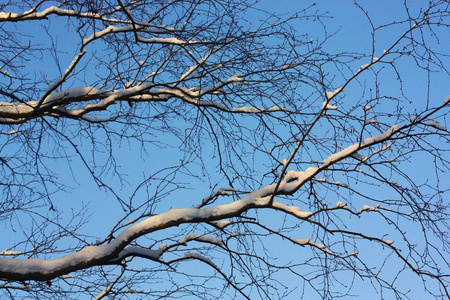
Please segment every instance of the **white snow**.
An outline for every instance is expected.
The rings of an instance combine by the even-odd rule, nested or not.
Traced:
[[[364,141],[364,145],[368,145],[377,143],[378,142],[386,140],[389,138],[398,131],[399,131],[399,126],[400,125],[396,124],[389,129],[385,132],[379,135],[373,136],[365,139]]]
[[[297,244],[302,245],[306,245],[312,243],[312,240],[309,238],[305,238],[303,239],[296,239],[294,240]]]
[[[373,107],[370,105],[365,105],[364,107],[364,111],[367,111],[371,109]]]
[[[19,255],[23,253],[20,251],[10,251],[5,249],[5,251],[4,249],[1,253],[0,251],[0,255]]]
[[[358,71],[359,72],[367,68],[367,66],[368,68],[370,64],[366,64],[362,65]]]
[[[0,12],[0,22],[8,19],[12,19],[21,18],[22,20],[31,19],[35,19],[42,18],[50,14],[54,13],[58,13],[64,15],[72,15],[82,17],[87,17],[92,18],[94,17],[99,18],[104,16],[95,13],[89,12],[83,12],[72,10],[62,9],[56,6],[52,6],[47,8],[41,12],[35,12],[34,8],[24,12],[20,13]],[[108,19],[111,21],[122,21],[115,19]]]
[[[388,149],[392,146],[392,143],[390,143],[386,145],[379,148],[381,149],[377,150],[373,150],[373,152],[371,153],[375,154],[379,152],[384,151]],[[392,161],[392,159],[389,160]]]
[[[314,167],[310,167],[305,171],[297,171],[289,170],[284,177],[281,186],[280,184],[280,189],[284,189],[284,186],[289,187],[288,182],[294,184],[290,186],[295,187],[295,185],[305,181],[306,180],[312,178],[313,174],[314,176],[315,174],[318,169]],[[287,164],[287,159],[286,162]],[[295,180],[297,181],[292,181]]]
[[[331,251],[322,244],[313,242],[311,238],[305,238],[303,239],[294,239],[293,241],[298,244],[302,246],[309,245],[313,246],[320,249],[329,254],[332,254],[332,251]]]
[[[228,225],[231,224],[231,221],[227,220],[221,220],[219,221],[212,221],[208,223],[213,224],[211,225],[215,226],[222,229]]]
[[[339,181],[335,181],[335,184],[340,185],[338,186],[348,187],[348,185]]]
[[[326,166],[331,164],[342,159],[343,158],[349,156],[351,153],[356,151],[360,146],[358,143],[356,143],[338,152],[331,155],[323,161],[323,165],[321,166]]]
[[[352,157],[358,160],[365,161],[367,160],[367,157],[356,152],[352,154],[351,153],[351,157]]]
[[[64,268],[77,268],[93,260],[102,259],[109,256],[125,244],[128,244],[142,235],[187,223],[198,222],[208,222],[219,227],[231,224],[226,219],[238,216],[251,208],[267,208],[271,200],[273,209],[285,212],[300,219],[307,219],[314,213],[301,211],[299,207],[287,205],[278,201],[274,201],[272,196],[278,184],[273,183],[250,193],[245,197],[230,203],[209,207],[199,208],[193,207],[174,209],[149,217],[128,227],[108,244],[104,245],[86,247],[77,252],[69,254],[53,260],[33,259],[16,259],[0,257],[0,273],[5,270],[13,270],[18,274],[26,274],[35,273],[48,274]],[[280,183],[277,190],[277,194],[292,194],[303,184],[314,177],[320,170],[358,150],[360,144],[354,144],[333,155],[326,159],[320,168],[311,167],[304,171],[289,171]],[[146,257],[152,259],[158,259],[165,251],[168,245],[162,245],[158,250],[130,246],[123,249],[116,259],[122,259],[133,255]],[[187,235],[184,240],[195,239],[202,239],[207,242],[220,243],[217,239],[210,237],[200,237],[196,235]],[[210,262],[209,260],[198,255],[190,253],[186,256]],[[312,245],[329,253],[332,252],[320,244],[316,244],[311,241]],[[383,137],[394,134],[396,126],[382,136]],[[118,93],[110,93],[115,97],[119,97]]]
[[[286,109],[282,107],[276,105],[271,107],[270,106],[269,111],[285,111]]]
[[[336,203],[336,207],[339,208],[347,208],[347,207],[343,202],[339,201]]]
[[[332,98],[342,90],[342,87],[341,87],[337,89],[331,92],[331,91],[326,92],[327,99],[331,99]]]
[[[196,71],[204,62],[208,59],[209,55],[207,55],[203,57],[197,62],[197,64],[190,67],[187,72],[186,72],[180,77],[179,81],[181,81],[185,79],[186,77],[190,75],[192,79],[193,78],[198,78],[203,76],[200,72]]]
[[[74,99],[79,98],[85,96],[97,95],[99,94],[106,93],[107,92],[103,90],[99,90],[93,87],[87,86],[85,87],[80,87],[66,90],[48,95],[43,101],[43,105],[48,104],[54,103],[58,103],[59,100],[66,99]]]
[[[300,208],[296,206],[289,206],[282,203],[281,202],[273,201],[273,207],[276,209],[278,209],[286,212],[298,217],[298,218],[305,219],[311,216],[313,214],[310,212],[304,212],[300,211]]]
[[[375,207],[368,205],[363,205],[363,208],[359,210],[361,211],[359,212],[366,211],[376,211],[377,209],[377,207]]]
[[[391,240],[384,240],[385,243],[389,245],[393,244],[394,242]]]
[[[446,96],[448,97],[444,99],[444,102],[445,104],[450,103],[450,96]]]
[[[428,123],[428,125],[440,130],[444,130],[446,129],[437,122],[433,120],[429,120],[431,121],[428,121],[427,125]]]
[[[369,125],[369,124],[373,125],[376,124],[377,121],[374,119],[369,119],[365,121],[365,125]]]
[[[210,259],[205,257],[200,254],[196,253],[194,253],[187,251],[189,252],[185,252],[184,255],[185,258],[191,258],[200,260],[207,263],[208,264],[217,268],[217,267]]]
[[[136,29],[134,29],[135,26],[137,30],[140,30],[144,27],[140,25],[129,25],[118,27],[111,25],[100,31],[94,33],[89,37],[83,40],[83,44],[85,45],[105,35],[113,33],[125,32],[129,32]],[[182,45],[196,43],[196,41],[185,41],[172,37],[163,38],[161,37],[157,37],[145,38],[141,36],[138,36],[138,40],[141,42],[148,43],[169,44]],[[149,28],[146,28],[145,31],[149,32]],[[152,33],[158,33],[157,31]]]
[[[183,237],[180,241],[180,243],[185,244],[190,241],[196,241],[208,243],[213,244],[220,246],[223,246],[223,242],[220,240],[216,238],[208,236],[201,235],[194,233],[189,233],[189,234]]]
[[[322,103],[322,109],[329,110],[337,110],[338,108],[338,106],[334,106],[326,103],[328,102],[326,101]]]
[[[256,113],[261,111],[261,110],[255,107],[236,107],[231,111],[236,112],[252,113]]]

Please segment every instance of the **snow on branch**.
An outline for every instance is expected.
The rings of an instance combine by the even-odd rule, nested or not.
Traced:
[[[288,171],[280,184],[271,184],[250,193],[242,199],[226,204],[202,208],[195,207],[172,209],[163,213],[148,218],[127,228],[107,245],[85,247],[79,251],[53,260],[33,259],[0,258],[0,272],[3,276],[12,280],[48,280],[77,270],[110,263],[117,263],[121,259],[130,255],[143,256],[152,259],[158,259],[164,250],[164,246],[158,250],[129,247],[129,243],[142,236],[157,231],[187,223],[213,222],[240,216],[244,212],[254,208],[269,208],[282,211],[303,220],[307,219],[313,214],[309,212],[302,212],[298,207],[286,205],[276,201],[271,201],[275,193],[279,195],[293,194],[306,182],[312,179],[317,173],[342,159],[355,153],[362,147],[366,147],[386,140],[399,130],[399,126],[395,125],[382,134],[366,139],[364,145],[354,144],[328,157],[319,168],[311,167],[304,171]],[[220,245],[221,241],[211,237],[202,236],[191,234],[184,237],[180,242],[186,242],[190,240],[195,240]],[[319,244],[314,244],[308,243],[326,252],[330,251]]]
[[[100,14],[92,12],[82,12],[74,10],[61,9],[60,7],[52,6],[40,12],[35,12],[36,8],[33,8],[27,11],[20,13],[4,12],[0,12],[0,22],[10,21],[13,22],[29,20],[33,20],[44,19],[50,15],[55,14],[61,16],[72,16],[82,18],[100,19],[104,21],[114,22],[129,23],[129,20],[122,20],[111,18],[105,17],[105,14]]]
[[[338,108],[338,106],[334,106],[327,103],[327,101],[325,101],[324,103],[323,101],[322,108],[322,109],[329,110],[337,110]]]
[[[192,241],[197,241],[206,243],[213,244],[220,246],[223,246],[223,242],[220,240],[216,238],[209,236],[202,235],[194,233],[189,233],[189,234],[183,237],[180,241],[181,244],[187,244],[187,242]]]
[[[212,266],[217,269],[218,267],[208,258],[198,253],[186,252],[184,254],[184,258],[189,259],[195,259],[200,260]]]
[[[304,246],[309,245],[319,249],[329,254],[332,254],[332,251],[327,248],[322,244],[313,242],[311,238],[305,238],[303,239],[294,239],[293,241],[298,244],[302,246]]]
[[[323,161],[321,168],[328,166],[336,162],[348,157],[352,157],[363,160],[366,158],[356,152],[361,149],[387,140],[393,135],[400,130],[398,123],[383,133],[379,135],[372,136],[365,139],[363,144],[356,143],[338,152],[331,155]]]
[[[428,125],[437,129],[441,130],[445,130],[445,127],[444,127],[437,122],[438,121],[431,120],[427,122],[427,126]]]
[[[330,91],[326,92],[327,99],[329,100],[333,98],[342,91],[343,87],[341,87],[333,91]]]
[[[157,261],[160,258],[167,248],[167,244],[162,244],[160,248],[157,250],[140,247],[134,246],[129,246],[120,252],[116,259],[111,260],[110,262],[112,263],[116,262],[118,263],[120,262],[127,257],[134,256],[140,257],[148,259]]]
[[[395,125],[394,125],[389,129],[385,132],[379,135],[373,136],[365,139],[364,142],[364,146],[366,146],[380,142],[388,139],[394,134],[399,131],[399,125],[397,124]]]
[[[222,220],[228,218],[240,216],[244,212],[253,208],[269,208],[270,195],[274,192],[276,184],[272,184],[255,191],[240,200],[231,203],[199,209],[194,207],[177,209],[172,209],[166,212],[148,218],[127,228],[115,239],[106,245],[86,247],[79,251],[53,260],[0,258],[0,273],[12,280],[25,280],[29,279],[40,280],[48,280],[77,270],[110,263],[118,263],[118,259],[131,255],[145,256],[152,259],[156,259],[164,249],[156,250],[126,247],[135,239],[146,234],[185,223],[209,222]],[[301,213],[298,208],[291,207],[274,201],[272,207],[303,219],[307,218],[311,213]],[[295,191],[295,185],[279,189],[285,193]],[[220,242],[204,236],[200,240],[211,243]],[[185,239],[194,238],[194,236],[187,236]]]
[[[133,31],[134,32],[139,31],[137,32],[156,34],[167,33],[158,28],[148,28],[153,25],[149,23],[148,24],[136,25],[137,24],[117,27],[111,25],[100,31],[94,33],[88,37],[83,40],[83,45],[86,45],[97,39],[101,38],[107,35],[112,34],[129,32]],[[145,43],[169,44],[180,45],[190,44],[197,43],[194,41],[188,41],[188,42],[172,37],[162,38],[164,37],[159,37],[145,38],[138,35],[138,41]]]
[[[175,87],[153,88],[154,84],[150,82],[118,90],[101,90],[89,86],[70,89],[54,93],[48,95],[46,94],[60,84],[64,79],[58,80],[48,88],[41,100],[37,101],[36,100],[20,103],[0,102],[0,123],[14,124],[26,122],[29,119],[45,115],[54,116],[65,116],[71,118],[78,118],[92,111],[97,111],[106,110],[110,105],[114,104],[119,100],[127,100],[136,102],[155,101],[166,101],[174,97],[179,99],[185,102],[196,106],[211,107],[228,112],[246,112],[246,113],[283,111],[283,108],[275,106],[268,109],[248,108],[240,108],[230,109],[224,105],[214,100],[201,100],[201,97],[207,94],[223,93],[223,87],[232,83],[243,81],[243,79],[237,74],[211,86],[200,89],[195,88]],[[84,103],[80,108],[67,108],[66,106],[71,103]],[[95,103],[89,103],[93,100],[101,100]]]

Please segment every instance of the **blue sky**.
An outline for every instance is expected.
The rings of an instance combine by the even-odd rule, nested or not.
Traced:
[[[123,215],[121,207],[112,194],[98,188],[89,173],[77,157],[73,156],[71,165],[55,161],[51,167],[59,174],[61,182],[71,187],[64,192],[59,190],[52,199],[64,218],[69,218],[75,212],[84,211],[91,216],[80,232],[86,234],[86,243],[94,243],[97,238],[103,239]],[[408,24],[396,25],[378,31],[373,48],[370,24],[363,12],[350,1],[318,1],[315,7],[320,13],[327,12],[320,20],[326,25],[328,34],[334,34],[323,47],[331,53],[352,52],[361,53],[365,56],[349,63],[349,69],[357,70],[362,65],[381,55],[384,50],[403,33]],[[106,171],[102,178],[116,189],[117,193],[127,200],[145,178],[159,169],[178,164],[183,157],[179,150],[180,141],[169,135],[159,135],[157,139],[163,139],[167,146],[147,145],[144,153],[140,143],[133,141],[114,144],[114,151],[120,171],[125,174],[123,183]],[[214,168],[218,165],[214,149],[205,142],[202,155],[206,166],[213,166],[205,176],[199,163],[191,163],[179,175],[179,181],[187,183],[179,186],[168,184],[166,188],[169,194],[158,206],[157,213],[176,207],[190,207],[209,194],[217,182],[221,188],[227,182]],[[397,66],[403,77],[404,111],[412,114],[423,109],[429,101],[432,105],[439,105],[448,95],[448,75],[441,73],[431,73],[431,88],[427,88],[427,73],[411,67],[411,60],[400,60]],[[362,1],[361,6],[368,10],[374,26],[401,20],[406,17],[402,1]],[[265,245],[279,261],[303,261],[311,253],[309,248],[295,246],[278,238],[268,238]],[[349,109],[354,103],[364,103],[371,95],[373,76],[369,73],[359,81],[354,81],[346,88],[344,96],[338,99],[342,103],[332,103]],[[419,156],[407,167],[410,176],[417,182],[434,181],[434,169],[429,167],[432,162],[428,158]],[[341,214],[342,221],[376,235],[383,232],[392,232],[388,224],[376,223],[377,219],[367,216],[360,219]],[[381,295],[377,289],[372,289],[347,273],[343,275],[336,271],[336,275],[342,283],[341,292],[355,279],[352,293],[362,295],[359,299],[381,299]],[[289,15],[313,2],[307,1],[265,1],[256,4],[264,10]],[[56,25],[51,28],[58,37],[55,41],[62,47],[62,69],[66,68],[75,52],[70,46],[73,36],[63,27]],[[301,293],[304,299],[322,299],[322,297],[296,279],[281,273],[275,277],[289,287],[298,286],[297,290],[284,299],[299,299]],[[323,39],[324,33],[321,22],[308,20],[292,24],[299,34],[306,34],[316,41]],[[401,96],[399,83],[391,71],[386,70],[377,78],[382,94]],[[412,291],[413,299],[427,299],[422,294],[423,288],[421,279],[408,272],[409,276],[399,276],[398,287]],[[296,226],[295,220],[283,219],[282,213],[262,212],[251,212],[249,216],[258,216],[274,229],[284,224]],[[360,258],[369,264],[377,262],[382,253],[380,248],[372,248],[371,243],[364,243],[359,249]],[[135,203],[145,203],[159,182],[156,178],[148,190],[140,189],[134,197]],[[329,67],[330,91],[340,87],[344,82],[343,78],[332,66]],[[11,224],[2,224],[8,233],[0,242],[0,250],[10,246],[11,241],[22,237],[9,230]],[[45,68],[47,74],[52,75],[56,67],[45,58],[36,61],[33,68],[35,72]],[[42,30],[28,23],[26,28],[31,40],[50,40],[42,34]],[[314,232],[308,225],[302,225],[294,230],[297,238],[307,238]],[[90,143],[81,136],[72,140],[89,156],[92,150]],[[212,270],[197,263],[189,263],[180,267],[206,274]],[[333,126],[324,122],[314,130],[315,134],[329,134]],[[408,1],[411,15],[419,15],[421,1]],[[257,11],[248,14],[248,23],[256,23],[264,16]],[[441,35],[440,44],[433,42],[438,49],[449,44],[449,36]],[[381,187],[374,186],[367,191],[376,194],[391,193]],[[389,266],[396,266],[396,261],[388,257],[383,273],[389,273]],[[376,104],[386,111],[397,109],[389,102]],[[150,237],[149,243],[164,241],[164,235],[155,234]],[[336,201],[346,201],[330,192],[329,205],[335,205]],[[106,150],[101,148],[94,149],[101,161],[105,159]],[[366,204],[365,200],[357,196],[352,196],[356,207]],[[266,173],[266,169],[256,167],[258,179]],[[399,235],[393,234],[387,237],[401,244]],[[95,71],[86,75],[87,81],[95,80]],[[61,247],[68,243],[73,247],[78,242],[62,240]],[[322,95],[317,95],[317,108],[322,104]],[[169,170],[158,174],[157,179],[170,174]],[[312,268],[307,266],[299,269],[308,273]],[[444,117],[439,120],[448,126],[450,122]],[[133,263],[140,266],[145,261],[137,259]],[[387,294],[383,299],[394,299],[392,294]],[[378,117],[392,123],[390,117]],[[98,139],[105,138],[99,130]],[[401,119],[393,121],[399,123],[408,121]],[[333,179],[343,181],[346,179],[337,177]],[[340,244],[338,239],[329,242]],[[403,181],[394,176],[392,180]],[[362,91],[367,82],[367,90]],[[189,126],[181,123],[181,128]],[[313,263],[326,263],[322,260]],[[188,170],[197,176],[189,174]]]

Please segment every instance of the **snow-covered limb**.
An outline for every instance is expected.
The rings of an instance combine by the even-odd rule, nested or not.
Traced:
[[[364,146],[366,146],[370,145],[384,141],[388,139],[394,134],[400,130],[398,129],[400,129],[398,124],[395,124],[389,129],[385,132],[379,135],[373,136],[365,139],[364,142]]]
[[[273,106],[267,109],[262,109],[255,107],[234,107],[231,111],[231,112],[238,113],[261,113],[270,112],[285,111],[287,110],[283,108],[278,106]]]
[[[46,97],[41,101],[31,101],[17,104],[6,102],[0,102],[0,118],[4,118],[17,120],[23,118],[27,119],[32,117],[36,114],[35,111],[39,105],[39,110],[45,112],[52,107],[65,105],[74,102],[82,102],[107,97],[111,92],[95,89],[97,88],[86,86],[88,87],[83,87],[71,89],[51,94]]]
[[[384,133],[367,139],[364,145],[354,144],[328,157],[319,168],[311,167],[304,171],[289,171],[279,184],[272,184],[261,188],[234,202],[213,207],[198,208],[194,207],[177,209],[172,209],[166,212],[148,218],[127,228],[109,244],[101,246],[88,246],[79,251],[54,260],[28,259],[0,258],[0,271],[5,277],[16,280],[24,280],[29,279],[46,280],[77,270],[99,265],[115,262],[119,259],[132,253],[136,253],[153,257],[159,255],[161,250],[147,250],[131,248],[127,248],[132,241],[145,234],[186,223],[211,222],[240,216],[244,212],[253,208],[272,208],[292,215],[300,219],[306,219],[311,216],[311,212],[301,212],[298,207],[289,206],[276,201],[271,201],[275,192],[280,195],[293,194],[306,182],[312,179],[317,173],[335,163],[357,152],[360,148],[382,142],[390,137],[400,129],[397,124]],[[194,236],[186,236],[187,241]]]
[[[110,11],[110,12],[102,14],[90,11],[81,11],[69,9],[65,9],[55,6],[50,6],[42,11],[38,12],[36,7],[29,10],[21,13],[5,12],[0,12],[0,22],[17,22],[30,20],[34,20],[45,19],[52,15],[72,17],[86,19],[96,19],[105,22],[120,24],[130,24],[131,26],[132,21],[128,19],[120,19],[107,17],[117,11],[122,9],[119,7]],[[172,28],[145,23],[135,23],[135,26],[145,26],[146,30],[152,33],[170,32],[174,29]]]
[[[444,100],[444,102],[445,104],[450,103],[450,96],[447,96]]]
[[[127,246],[130,242],[143,235],[156,231],[186,223],[219,221],[228,218],[240,216],[244,212],[252,208],[269,208],[270,195],[274,192],[275,183],[255,191],[240,200],[227,204],[202,209],[191,207],[192,208],[174,209],[151,217],[127,228],[115,239],[109,244],[101,246],[88,246],[79,251],[54,260],[0,258],[0,272],[3,276],[13,280],[24,280],[28,279],[45,280],[57,277],[63,274],[97,265],[112,263],[118,263],[122,258],[132,255],[142,256],[152,259],[157,259],[165,249],[153,250]],[[308,218],[312,213],[306,212],[300,212],[299,208],[290,206],[274,201],[271,208],[288,213],[302,219]],[[300,181],[293,184],[287,183],[277,191],[285,194],[295,192]],[[306,172],[298,172],[305,176],[312,175],[314,168]],[[204,237],[200,240],[207,242],[213,242],[210,238]],[[193,237],[189,235],[186,240]]]
[[[179,82],[183,81],[186,77],[190,76],[190,78],[197,78],[202,77],[202,74],[196,70],[199,68],[201,68],[201,67],[214,52],[215,51],[210,51],[208,54],[203,57],[194,65],[189,68],[180,78],[178,82]],[[174,86],[178,85],[175,82]]]
[[[293,206],[289,206],[282,203],[281,202],[273,201],[272,206],[276,209],[278,209],[297,217],[298,218],[302,219],[306,219],[310,217],[313,214],[310,212],[302,212],[299,207]]]
[[[168,30],[164,30],[164,31],[159,28],[153,28],[152,24],[148,23],[138,25],[133,24],[118,27],[111,25],[100,31],[94,33],[82,41],[84,46],[90,43],[95,40],[103,37],[106,35],[119,33],[134,32],[138,31],[138,32],[155,34],[168,33]],[[138,40],[145,43],[151,43],[170,44],[183,45],[187,42],[174,38],[162,38],[158,37],[150,38],[146,38],[138,37]]]
[[[366,64],[362,65],[358,71],[359,72],[363,71],[364,70],[370,66],[370,64]]]
[[[226,85],[244,80],[237,75],[234,75],[224,81],[202,89],[196,90],[185,88],[159,88],[151,89],[154,85],[150,82],[119,90],[101,90],[89,86],[70,89],[48,95],[43,100],[20,103],[0,102],[0,123],[14,124],[26,122],[29,119],[45,115],[54,116],[65,116],[75,118],[82,116],[90,112],[95,111],[105,110],[111,105],[120,100],[128,100],[137,102],[154,101],[166,101],[171,98],[175,97],[187,103],[204,107],[212,107],[232,113],[226,106],[215,101],[200,100],[201,97],[209,93],[213,93],[220,90]],[[82,107],[68,109],[66,106],[72,103],[81,103]],[[89,103],[93,100],[102,100],[96,103]],[[58,81],[55,83],[59,84],[62,82]],[[274,108],[269,111],[276,111]]]
[[[86,51],[82,49],[74,58],[70,64],[65,71],[63,75],[50,85],[48,87],[41,99],[39,101],[36,107],[39,108],[52,92],[56,90],[63,82],[65,82],[68,77],[73,71],[82,58],[86,53]]]
[[[0,22],[9,21],[15,21],[13,22],[28,20],[42,19],[52,14],[55,14],[67,16],[74,16],[78,17],[103,19],[102,15],[90,12],[81,12],[79,11],[62,9],[55,6],[52,6],[40,12],[36,12],[34,8],[28,11],[20,13],[0,12]],[[104,20],[113,21],[118,21],[125,22],[120,20],[114,19],[106,19]]]
[[[110,263],[119,263],[124,259],[128,257],[133,256],[144,258],[157,261],[162,255],[167,248],[168,247],[164,244],[157,250],[140,247],[134,246],[129,246],[122,250],[117,257],[117,258],[110,260],[109,264]]]
[[[334,106],[327,103],[327,101],[326,101],[322,103],[322,109],[329,110],[337,110],[338,108],[338,106]]]
[[[302,246],[309,245],[319,249],[329,254],[330,254],[334,253],[322,244],[313,242],[311,238],[305,238],[303,239],[293,239],[294,242]]]
[[[185,252],[184,257],[190,259],[190,258],[200,260],[207,263],[208,264],[216,268],[218,267],[211,261],[211,260],[200,254],[196,253],[189,252]]]
[[[207,223],[210,224],[215,227],[219,229],[223,229],[227,226],[231,224],[231,221],[227,220],[221,220],[217,221],[211,221]]]
[[[202,235],[194,233],[189,233],[189,234],[183,237],[180,241],[180,243],[185,244],[190,241],[197,241],[206,243],[213,244],[220,246],[223,246],[223,242],[220,240],[216,238],[209,236]]]
[[[354,153],[350,156],[358,160],[363,161],[367,160],[367,157],[356,152],[357,153]]]
[[[445,130],[445,127],[444,127],[437,122],[433,120],[431,120],[427,122],[427,126],[428,125],[437,129],[441,130]]]
[[[93,41],[103,37],[107,35],[120,33],[133,32],[138,32],[155,34],[168,33],[163,31],[160,29],[155,29],[151,28],[152,24],[143,24],[141,25],[129,25],[117,27],[111,25],[101,31],[95,32],[90,36],[83,40],[84,47]],[[138,41],[143,43],[158,44],[166,44],[181,45],[197,43],[194,41],[185,41],[178,39],[174,37],[157,37],[145,38],[138,35]]]
[[[362,146],[358,143],[356,143],[338,152],[331,155],[323,161],[323,165],[321,166],[328,166],[348,156],[350,156],[357,152],[360,148]]]
[[[212,194],[204,198],[203,199],[201,204],[197,206],[199,208],[208,204],[211,204],[211,201],[216,199],[219,196],[227,196],[231,195],[230,191],[231,192],[235,190],[232,188],[221,188],[217,190]]]
[[[0,255],[11,256],[19,255],[23,253],[20,251],[11,251],[6,249],[4,250],[1,252],[0,251]]]
[[[335,95],[339,94],[342,91],[343,87],[341,87],[333,91],[326,92],[327,99],[329,100],[335,97]]]
[[[54,260],[28,259],[0,258],[0,272],[3,277],[13,280],[25,280],[29,279],[40,280],[48,280],[70,272],[98,265],[117,263],[123,258],[131,255],[144,256],[151,259],[157,259],[164,249],[155,250],[132,247],[127,246],[135,239],[146,234],[185,223],[208,222],[239,216],[244,212],[252,208],[263,208],[268,207],[270,197],[267,196],[274,192],[275,185],[273,184],[251,193],[243,199],[227,204],[202,209],[191,207],[192,208],[173,209],[161,214],[153,216],[127,228],[115,239],[110,244],[99,246],[88,246],[79,251]],[[273,208],[295,215],[298,210],[275,202]],[[298,215],[303,219],[307,215]]]
[[[336,207],[339,208],[348,208],[343,202],[339,201],[336,203]]]

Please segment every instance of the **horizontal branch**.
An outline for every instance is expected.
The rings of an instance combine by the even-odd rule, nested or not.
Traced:
[[[281,183],[268,185],[249,194],[240,200],[230,203],[213,207],[200,208],[195,207],[175,209],[150,217],[126,229],[115,239],[110,244],[99,246],[88,246],[79,251],[54,260],[5,258],[0,258],[0,277],[12,280],[48,280],[70,272],[95,266],[119,262],[123,258],[133,254],[157,260],[165,249],[143,251],[136,248],[126,248],[132,241],[142,236],[153,232],[187,223],[206,223],[236,217],[253,208],[269,208],[281,211],[303,220],[307,220],[312,214],[311,212],[303,212],[298,207],[286,205],[276,201],[271,201],[274,195],[292,195],[303,185],[314,177],[319,172],[337,162],[356,153],[359,149],[383,142],[399,131],[399,126],[395,125],[383,134],[366,139],[365,144],[354,144],[327,158],[320,167],[311,167],[304,171],[288,171]]]
[[[20,13],[4,12],[0,12],[0,22],[16,22],[30,20],[35,20],[46,19],[48,16],[53,15],[74,17],[81,18],[97,19],[105,21],[123,23],[130,23],[130,20],[123,20],[111,18],[105,18],[104,14],[100,14],[92,12],[84,12],[73,10],[62,9],[55,6],[51,6],[40,12],[37,12],[35,7],[27,11]]]
[[[266,109],[262,109],[254,107],[239,107],[229,108],[218,102],[211,100],[201,100],[202,97],[208,94],[222,94],[224,87],[230,84],[243,81],[238,75],[234,75],[220,82],[201,89],[193,88],[165,87],[161,88],[156,88],[153,83],[146,83],[119,90],[100,90],[94,87],[89,86],[70,89],[51,94],[38,101],[31,101],[20,103],[0,102],[0,124],[16,124],[23,123],[31,119],[43,116],[63,117],[74,118],[80,118],[89,113],[95,111],[106,111],[109,106],[121,101],[144,102],[165,102],[172,98],[177,98],[186,103],[201,107],[210,107],[232,113],[257,113],[283,111],[286,109],[276,106]],[[79,103],[84,105],[78,108],[67,108],[68,104]],[[113,120],[109,118],[105,120]]]

